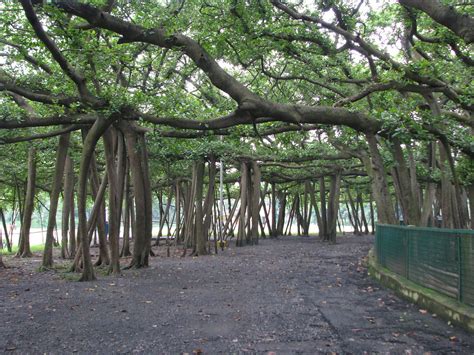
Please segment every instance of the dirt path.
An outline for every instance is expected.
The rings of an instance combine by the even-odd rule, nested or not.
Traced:
[[[453,352],[474,353],[474,339],[462,330],[450,327],[447,323],[399,299],[389,291],[380,289],[369,277],[360,260],[368,253],[373,237],[350,237],[339,238],[339,244],[333,246],[322,243],[313,238],[286,237],[275,240],[264,240],[257,247],[230,248],[216,256],[193,258],[153,258],[153,265],[145,270],[124,272],[123,278],[102,277],[95,283],[82,283],[67,281],[52,273],[26,273],[17,268],[0,272],[0,351],[40,353],[123,353],[127,352],[160,353],[191,353],[200,349],[205,353],[253,352],[300,353],[333,352],[344,353],[383,352]]]

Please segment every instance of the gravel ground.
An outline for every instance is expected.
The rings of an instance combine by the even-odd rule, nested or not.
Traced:
[[[337,245],[328,245],[314,238],[284,237],[273,240],[262,240],[259,246],[238,248],[232,246],[215,256],[182,258],[161,256],[152,258],[152,266],[143,270],[126,270],[121,277],[99,276],[99,281],[87,283],[72,282],[59,271],[38,273],[32,270],[39,264],[39,257],[26,263],[17,259],[6,258],[6,263],[17,267],[0,271],[0,351],[23,353],[172,353],[234,353],[238,352],[286,354],[291,353],[415,353],[474,353],[474,337],[417,307],[399,299],[388,290],[382,289],[368,277],[362,262],[373,242],[372,236],[347,236],[339,238]]]

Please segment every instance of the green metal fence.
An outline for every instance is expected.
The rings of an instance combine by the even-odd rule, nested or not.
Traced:
[[[458,230],[434,228],[427,228],[387,225],[377,225],[375,247],[377,262],[388,269],[422,286],[435,290],[470,306],[474,306],[474,230]]]

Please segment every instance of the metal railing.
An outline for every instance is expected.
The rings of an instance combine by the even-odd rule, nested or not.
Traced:
[[[376,231],[375,250],[376,259],[379,264],[393,272],[400,275],[417,284],[434,290],[468,305],[474,306],[474,230],[461,230],[399,226],[393,225],[377,225]]]

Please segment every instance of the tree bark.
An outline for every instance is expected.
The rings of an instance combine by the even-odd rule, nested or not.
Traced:
[[[196,181],[196,186],[194,198],[195,208],[194,234],[195,240],[195,248],[194,255],[207,255],[206,244],[206,234],[204,229],[203,212],[203,196],[204,160],[198,160],[193,163],[193,177]]]
[[[102,264],[109,265],[110,263],[109,246],[108,247],[106,232],[105,202],[103,197],[98,198],[101,184],[97,167],[96,156],[94,152],[91,159],[91,163],[89,175],[89,181],[94,202],[97,201],[101,203],[98,205],[97,216],[94,220],[93,229],[97,229],[97,233],[99,241],[99,257],[96,262],[94,266],[104,265]]]
[[[321,207],[320,211],[321,217],[322,227],[319,232],[319,237],[324,240],[326,240],[328,235],[328,227],[327,223],[328,217],[327,219],[326,198],[325,177],[324,176],[320,178],[320,199]]]
[[[83,144],[83,149],[81,157],[78,194],[78,212],[79,222],[78,231],[80,236],[82,248],[83,268],[80,281],[91,281],[96,279],[91,259],[87,225],[86,207],[87,197],[87,179],[91,160],[97,143],[101,136],[114,121],[112,118],[108,118],[98,117],[96,121],[88,132]]]
[[[34,208],[34,202],[36,182],[36,150],[34,147],[30,147],[28,153],[28,174],[26,194],[23,213],[23,216],[20,234],[20,239],[21,243],[17,255],[23,258],[32,256],[30,245],[30,239],[29,235],[30,231],[32,215]]]
[[[275,183],[271,183],[271,236],[273,237],[277,237],[276,224],[277,224],[276,217],[277,216],[276,209],[276,187]]]
[[[210,156],[208,164],[209,168],[209,185],[206,197],[204,204],[204,210],[203,208],[204,216],[204,231],[206,242],[210,240],[209,236],[209,232],[212,219],[212,208],[214,204],[215,200],[215,188],[216,166],[216,160],[214,156]]]
[[[239,224],[238,235],[237,237],[236,246],[243,246],[243,242],[246,238],[246,217],[247,205],[249,172],[248,171],[248,167],[246,162],[242,161],[241,164],[241,168],[240,191],[240,203]]]
[[[461,38],[463,38],[467,45],[474,42],[474,18],[468,14],[464,14],[457,12],[453,6],[444,5],[439,0],[398,0],[403,5],[418,9],[424,12],[435,21],[448,28]]]
[[[422,211],[420,219],[420,226],[429,226],[434,224],[433,208],[433,204],[435,199],[436,189],[436,183],[432,182],[428,182],[426,185],[424,196],[422,204]],[[430,142],[428,148],[428,162],[427,167],[430,174],[433,173],[434,169],[436,165],[436,145],[432,142]]]
[[[62,219],[61,232],[62,239],[61,248],[61,257],[65,259],[69,257],[69,251],[75,253],[75,238],[69,241],[74,244],[68,246],[68,237],[69,227],[71,208],[74,191],[74,172],[71,158],[68,154],[66,157],[65,166],[64,183]]]
[[[50,204],[45,244],[43,255],[42,266],[47,269],[53,265],[53,245],[54,237],[53,235],[56,224],[56,217],[59,198],[61,190],[67,153],[69,146],[70,134],[69,132],[60,136],[56,156],[56,160],[54,176],[50,198]]]
[[[109,226],[108,231],[108,237],[110,249],[110,262],[108,272],[109,273],[116,275],[120,274],[120,264],[119,257],[120,251],[119,244],[120,208],[121,206],[119,198],[120,197],[119,190],[120,188],[117,173],[117,168],[115,162],[115,146],[116,136],[113,127],[109,127],[104,133],[102,137],[104,145],[107,175],[109,181],[108,184],[108,222]]]
[[[251,219],[252,217],[251,238],[251,242],[254,244],[258,244],[259,239],[258,232],[258,225],[260,213],[260,193],[261,173],[260,168],[256,161],[252,161],[252,195],[252,212]],[[277,235],[278,233],[278,227],[277,229]]]
[[[391,200],[387,182],[385,169],[383,163],[382,157],[377,146],[377,141],[375,135],[371,133],[367,133],[366,136],[369,148],[371,160],[371,171],[367,172],[372,174],[372,189],[376,204],[377,209],[378,223],[387,224],[396,224],[395,217],[395,213],[392,201]]]
[[[392,154],[396,162],[394,180],[396,179],[398,184],[397,192],[402,210],[405,224],[419,226],[420,222],[420,207],[416,195],[413,194],[414,187],[411,182],[413,181],[410,176],[408,167],[403,152],[400,141],[396,138],[392,138]]]
[[[125,138],[134,188],[135,206],[134,241],[134,245],[131,262],[128,268],[134,267],[135,268],[147,267],[149,263],[149,256],[151,248],[151,195],[146,196],[147,193],[150,193],[149,186],[147,167],[147,163],[144,159],[144,142],[133,129],[130,123],[121,121],[120,126]]]
[[[71,258],[74,257],[77,251],[77,245],[80,243],[77,239],[76,231],[75,216],[75,203],[74,198],[75,194],[73,189],[72,193],[71,193],[69,221],[69,254]]]
[[[100,209],[102,209],[103,201],[108,181],[107,174],[105,174],[96,195],[90,216],[87,222],[87,240],[91,243],[94,232],[97,224],[97,220],[100,216]],[[79,248],[75,256],[71,271],[76,271],[81,272],[81,269],[79,265],[82,258],[82,241],[80,238],[79,243]]]
[[[278,195],[279,205],[279,209],[277,227],[277,234],[281,236],[284,234],[284,226],[285,220],[286,200],[286,193],[282,191],[280,191]]]
[[[176,179],[175,186],[175,209],[176,217],[175,238],[175,245],[177,244],[180,239],[181,227],[181,196],[180,181]]]

